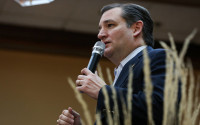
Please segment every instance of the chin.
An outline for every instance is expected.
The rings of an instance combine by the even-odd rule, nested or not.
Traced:
[[[111,56],[113,52],[111,48],[106,48],[104,51],[104,57],[108,58],[111,57]]]
[[[111,54],[109,53],[104,52],[104,57],[109,58],[107,59],[111,58]]]

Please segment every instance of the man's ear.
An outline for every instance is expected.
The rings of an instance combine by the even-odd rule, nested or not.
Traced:
[[[142,33],[143,25],[143,21],[140,20],[136,22],[132,25],[133,35],[135,37],[141,34]]]

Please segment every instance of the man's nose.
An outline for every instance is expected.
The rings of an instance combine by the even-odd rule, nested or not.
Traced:
[[[101,29],[98,34],[98,38],[102,40],[106,38],[106,32],[102,29]]]

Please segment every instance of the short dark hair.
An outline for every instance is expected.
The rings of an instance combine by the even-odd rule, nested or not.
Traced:
[[[111,4],[104,6],[101,10],[101,15],[103,15],[103,13],[111,9],[116,8],[118,7],[122,9],[122,15],[120,16],[126,20],[127,26],[128,27],[132,26],[132,24],[133,24],[139,20],[143,21],[144,26],[143,27],[142,31],[143,35],[143,38],[146,44],[153,47],[154,43],[153,34],[153,22],[151,18],[150,14],[147,9],[139,5],[130,3],[123,4],[117,3],[113,3],[115,4]]]

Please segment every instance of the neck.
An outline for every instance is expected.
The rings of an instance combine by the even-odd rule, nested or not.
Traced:
[[[122,55],[118,55],[112,56],[113,57],[108,59],[117,67],[119,66],[121,61],[125,59],[129,54],[139,47],[143,45],[139,45],[135,47],[126,51],[123,51],[125,52],[120,54]]]
[[[136,37],[134,42],[131,42],[133,43],[128,46],[130,47],[128,47],[124,50],[124,48],[122,48],[123,50],[120,51],[119,49],[120,53],[116,53],[111,56],[113,57],[108,58],[114,65],[119,66],[120,62],[124,59],[133,51],[137,48],[143,45],[144,45],[145,42],[144,41],[141,37]]]

